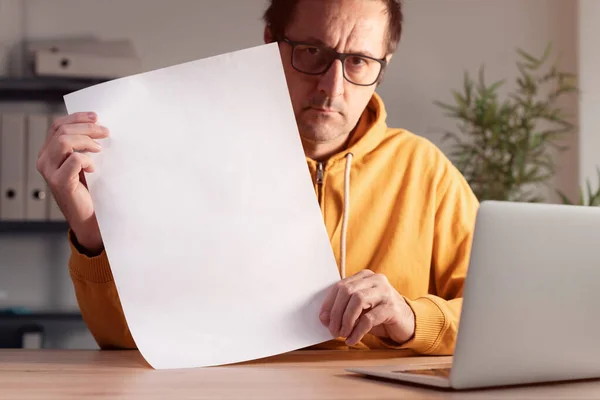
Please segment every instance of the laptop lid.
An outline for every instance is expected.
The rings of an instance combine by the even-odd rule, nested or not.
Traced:
[[[600,377],[600,207],[592,207],[502,202],[482,202],[477,217],[469,269],[466,278],[462,311],[451,375],[451,386],[457,389],[579,379]]]

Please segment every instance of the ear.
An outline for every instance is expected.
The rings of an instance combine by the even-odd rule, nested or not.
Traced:
[[[270,43],[274,42],[274,40],[270,27],[267,25],[266,24],[264,31],[264,40],[265,44],[270,44]]]

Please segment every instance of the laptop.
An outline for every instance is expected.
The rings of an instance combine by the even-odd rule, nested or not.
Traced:
[[[347,371],[369,376],[452,389],[468,389],[600,378],[600,207],[594,207],[486,201],[481,203],[476,220],[469,267],[464,289],[461,316],[454,354],[450,364],[384,366],[346,369]]]

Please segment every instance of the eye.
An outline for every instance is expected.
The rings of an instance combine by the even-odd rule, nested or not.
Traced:
[[[350,64],[354,67],[361,67],[366,65],[367,63],[365,59],[360,57],[354,56],[355,57],[350,57],[349,60]]]
[[[305,48],[301,50],[308,55],[313,56],[318,56],[320,53],[321,52],[319,48],[317,47],[305,47]]]

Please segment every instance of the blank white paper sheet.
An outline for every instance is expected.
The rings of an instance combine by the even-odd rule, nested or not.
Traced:
[[[103,152],[92,155],[97,172],[85,175],[126,319],[138,348],[149,364],[155,369],[204,367],[240,362],[276,355],[330,340],[332,335],[319,321],[319,311],[328,289],[339,280],[338,270],[321,215],[299,137],[277,45],[269,44],[106,82],[64,96],[68,113],[97,111],[100,123],[110,129],[111,137],[101,141]]]

